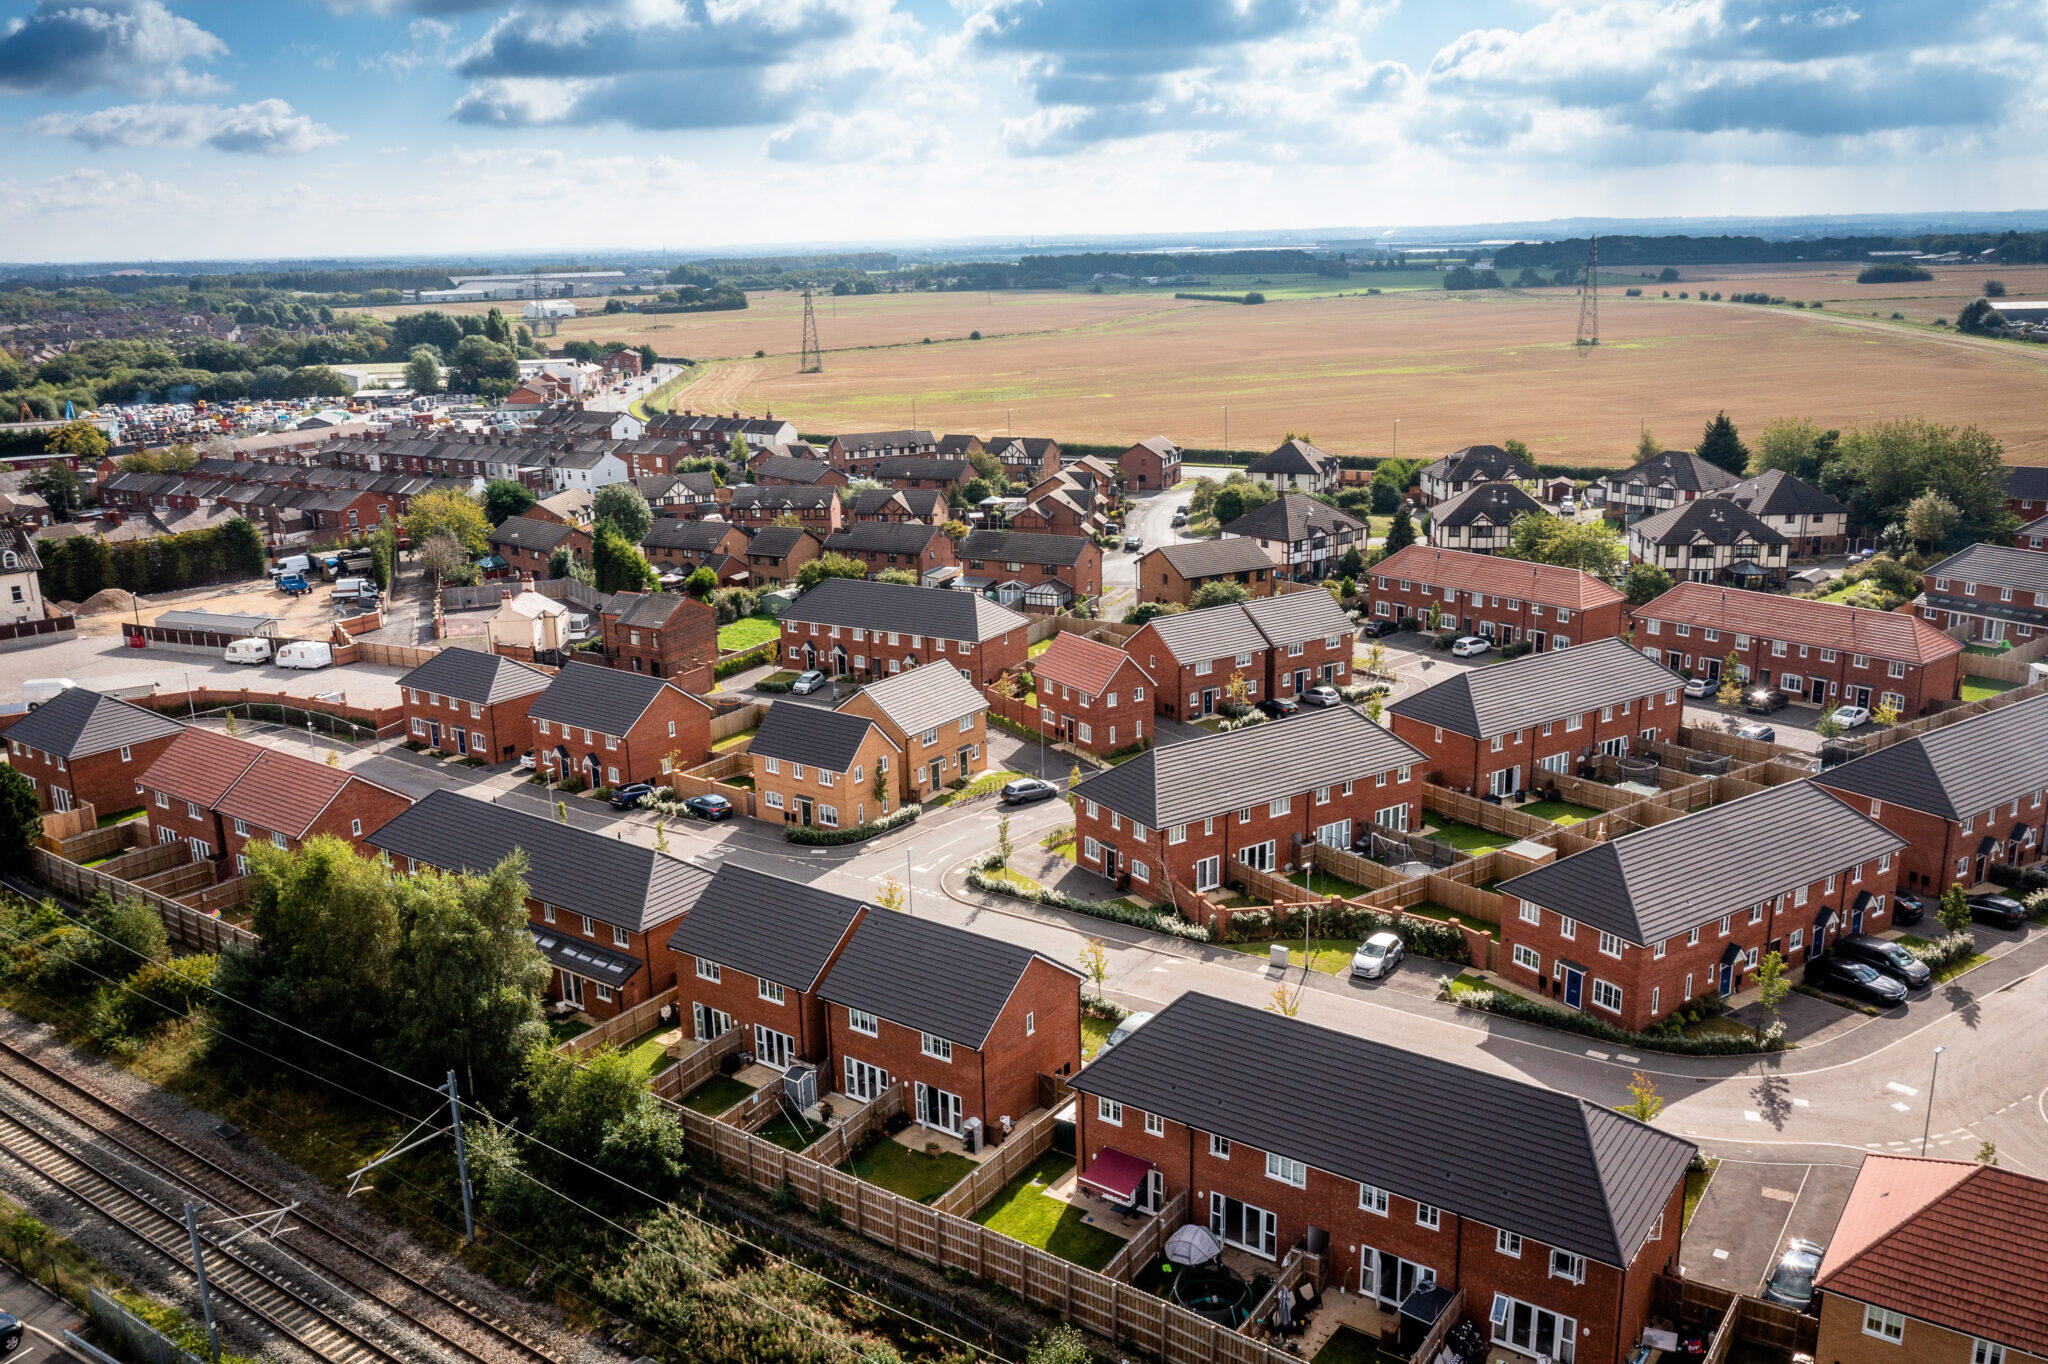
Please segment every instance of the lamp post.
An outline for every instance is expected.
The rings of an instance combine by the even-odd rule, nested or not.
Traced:
[[[914,916],[914,884],[911,864],[914,847],[906,845],[905,853],[906,863],[906,873],[904,881],[906,900],[906,913]]]
[[[1936,1084],[1938,1080],[1939,1060],[1945,1050],[1945,1046],[1937,1046],[1934,1051],[1934,1060],[1930,1079],[1925,1118],[1923,1124],[1923,1135],[1920,1156],[1925,1157],[1931,1126],[1931,1114]]]

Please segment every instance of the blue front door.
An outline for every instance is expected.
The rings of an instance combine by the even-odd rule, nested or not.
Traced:
[[[1860,934],[1862,930],[1864,912],[1860,904],[1852,912],[1851,928],[1853,934]]]
[[[1732,989],[1732,973],[1733,965],[1732,961],[1724,960],[1719,967],[1719,991],[1724,996],[1730,994]]]
[[[1577,1009],[1581,1006],[1583,975],[1581,971],[1567,966],[1564,973],[1564,999],[1568,1008]]]

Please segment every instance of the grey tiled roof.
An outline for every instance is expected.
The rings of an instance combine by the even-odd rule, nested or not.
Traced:
[[[1802,780],[1729,802],[1606,842],[1502,883],[1500,889],[1638,945],[1660,941],[1906,846],[1903,840],[1811,782]]]
[[[1508,525],[1516,516],[1543,511],[1541,505],[1517,484],[1506,482],[1490,482],[1480,484],[1438,504],[1430,513],[1431,526],[1459,527],[1473,524],[1483,519],[1493,525]]]
[[[1073,1088],[1268,1152],[1616,1267],[1629,1266],[1679,1185],[1695,1149],[1691,1143],[1620,1115],[1605,1106],[1529,1083],[1192,991],[1182,995],[1113,1050],[1099,1056],[1072,1080]]]
[[[1534,469],[1498,445],[1482,444],[1467,447],[1437,460],[1420,470],[1418,476],[1439,479],[1453,483],[1467,483],[1476,480],[1532,480],[1538,476]]]
[[[790,553],[803,538],[817,539],[807,528],[769,525],[762,528],[754,534],[746,549],[746,554],[778,559]]]
[[[1819,781],[1828,787],[1956,820],[1976,817],[1997,805],[2033,795],[2048,785],[2048,696],[2037,696],[1962,722],[1936,729],[1825,771]],[[2022,813],[2033,818],[2029,805],[2023,805]]]
[[[1702,541],[1719,546],[1732,546],[1747,540],[1763,547],[1778,547],[1788,543],[1781,533],[1767,525],[1741,503],[1720,497],[1708,497],[1685,502],[1630,525],[1628,534],[1655,545],[1686,545]]]
[[[1931,587],[1941,579],[2011,588],[2023,593],[2048,592],[2048,553],[2026,549],[1978,543],[1971,545],[1925,570],[1922,579]],[[2033,607],[2032,600],[2016,600],[2015,605]]]
[[[869,718],[787,700],[770,704],[749,745],[750,754],[819,768],[836,773],[846,773],[853,767],[860,748],[871,729],[879,732],[879,726]]]
[[[733,523],[711,519],[662,518],[655,520],[643,542],[646,547],[703,552],[715,548],[735,527]]]
[[[1228,539],[1187,541],[1158,547],[1143,557],[1149,558],[1156,553],[1184,578],[1192,579],[1264,569],[1271,570],[1276,566],[1271,556],[1256,540],[1238,537]]]
[[[1222,734],[1157,746],[1119,766],[1098,772],[1075,787],[1076,798],[1095,801],[1149,829],[1158,830],[1350,781],[1365,781],[1402,766],[1426,767],[1426,756],[1354,708],[1339,706],[1304,711],[1296,716]]]
[[[883,449],[935,445],[931,431],[924,429],[898,429],[886,431],[839,434],[833,438],[850,454]]]
[[[536,553],[549,553],[566,539],[579,533],[576,528],[555,522],[520,516],[509,518],[489,533],[488,540],[492,546],[515,547]]]
[[[1267,641],[1246,613],[1236,603],[1153,617],[1145,628],[1154,632],[1170,657],[1182,664],[1190,665],[1232,655],[1257,653],[1267,647]],[[1126,647],[1135,647],[1135,634]]]
[[[1461,670],[1442,682],[1399,700],[1390,709],[1392,714],[1475,737],[1491,737],[1605,706],[1673,690],[1681,685],[1678,675],[1620,640],[1607,638],[1562,650],[1539,653],[1485,667]]]
[[[1271,473],[1316,474],[1335,461],[1335,457],[1300,439],[1289,439],[1270,452],[1252,461],[1247,466],[1247,473]]]
[[[864,902],[810,885],[725,861],[717,870],[668,940],[669,950],[714,961],[726,967],[801,991],[814,991],[832,956],[860,918]]]
[[[961,559],[981,559],[1070,566],[1078,563],[1092,543],[1087,537],[1043,533],[982,530],[970,533],[958,548]]]
[[[873,477],[883,481],[898,479],[915,479],[961,481],[973,478],[975,472],[972,464],[966,461],[942,459],[926,456],[897,456],[881,459],[876,465]]]
[[[866,915],[818,993],[824,999],[979,1051],[1031,962],[1037,958],[1073,975],[1071,969],[1007,941],[905,914],[878,910]]]
[[[774,486],[746,484],[734,488],[729,506],[734,512],[762,505],[772,508],[824,508],[839,499],[837,487]]]
[[[784,479],[802,485],[814,485],[837,473],[830,465],[815,460],[786,455],[768,455],[751,465],[751,471],[756,478],[771,478]]]
[[[1720,494],[1741,503],[1758,516],[1845,515],[1848,509],[1843,503],[1787,472],[1773,469],[1731,485]]]
[[[1640,481],[1652,487],[1668,486],[1680,491],[1705,492],[1729,487],[1739,481],[1737,476],[1687,451],[1665,450],[1626,469],[1615,470],[1601,480],[1610,488],[1621,488],[1630,483]]]
[[[2007,467],[2004,474],[2004,488],[2008,497],[2018,500],[2038,501],[2048,498],[2048,465],[2017,465]]]
[[[552,678],[513,659],[496,654],[467,649],[444,650],[398,679],[398,686],[488,705],[546,690]]]
[[[870,684],[856,695],[866,696],[903,732],[914,735],[987,709],[989,704],[982,691],[953,668],[937,663],[909,669]],[[842,709],[856,698],[841,703]]]
[[[1027,618],[986,600],[980,594],[859,579],[828,579],[798,598],[780,617],[784,622],[807,623],[916,634],[951,640],[982,641],[1028,625]]]
[[[866,521],[847,526],[830,534],[823,545],[828,552],[887,553],[919,555],[929,547],[935,537],[944,534],[938,527],[915,521]]]
[[[1357,628],[1329,592],[1319,586],[1253,599],[1239,606],[1269,645],[1278,648],[1337,636],[1340,643],[1355,637]]]
[[[588,663],[570,662],[528,708],[532,719],[571,725],[598,733],[625,736],[671,683],[649,675]]]
[[[186,727],[177,721],[81,686],[67,689],[27,713],[6,730],[6,739],[70,760],[178,734]]]
[[[1309,539],[1316,530],[1336,538],[1348,530],[1362,542],[1368,529],[1365,523],[1307,494],[1283,493],[1273,501],[1222,527],[1221,534],[1251,537],[1268,540],[1284,540],[1290,544]]]

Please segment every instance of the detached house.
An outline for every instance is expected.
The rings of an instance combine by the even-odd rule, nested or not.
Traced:
[[[548,688],[551,676],[497,653],[449,646],[398,679],[409,738],[429,748],[476,757],[489,764],[516,759],[531,743],[527,711],[533,697]]]
[[[1198,589],[1212,582],[1233,582],[1245,587],[1253,598],[1272,594],[1278,570],[1267,550],[1255,540],[1240,538],[1191,540],[1161,546],[1143,554],[1138,562],[1138,601],[1189,605]]]
[[[673,958],[661,950],[669,924],[695,904],[711,876],[705,869],[646,847],[442,789],[431,794],[373,833],[368,841],[406,872],[428,866],[446,872],[486,874],[515,852],[525,853],[530,934],[555,971],[548,994],[596,1017],[608,1018],[675,985]]]
[[[847,526],[826,537],[823,552],[843,555],[867,565],[871,576],[896,569],[916,575],[921,585],[936,585],[959,567],[955,543],[940,527],[913,521],[868,521]]]
[[[987,770],[986,715],[989,704],[981,689],[951,668],[919,667],[876,681],[839,703],[837,711],[874,720],[904,756],[896,765],[898,802],[922,800],[941,793],[947,786],[969,782]]]
[[[1630,521],[1732,488],[1740,481],[1736,475],[1685,450],[1667,450],[1640,461],[1628,469],[1612,472],[1600,480],[1605,516]]]
[[[1117,470],[1126,488],[1134,492],[1169,489],[1178,484],[1182,477],[1183,450],[1164,436],[1154,436],[1139,441],[1128,448],[1118,457]]]
[[[674,571],[686,575],[700,567],[747,555],[749,543],[748,532],[739,525],[718,519],[662,518],[655,520],[642,544],[646,556],[658,572]]]
[[[31,783],[43,809],[64,812],[88,803],[102,816],[128,810],[138,804],[137,780],[186,727],[175,720],[84,687],[70,687],[30,710],[5,731],[9,763]]]
[[[1300,581],[1313,581],[1329,576],[1346,553],[1355,548],[1362,554],[1367,546],[1368,524],[1305,493],[1285,492],[1275,500],[1220,528],[1223,538],[1241,537],[1259,544],[1268,553],[1280,575]]]
[[[1438,504],[1431,513],[1426,542],[1432,547],[1490,554],[1509,548],[1512,522],[1520,516],[1544,512],[1540,504],[1521,487],[1511,482],[1483,483]]]
[[[1148,676],[1124,649],[1063,631],[1031,663],[1039,711],[1038,729],[1054,741],[1068,743],[1104,758],[1145,742],[1153,703],[1147,696]]]
[[[1948,631],[1962,633],[1970,640],[1988,643],[2031,640],[2038,632],[2048,632],[2048,555],[2033,550],[1978,543],[1972,545],[1925,570],[1922,581],[1923,590],[1913,603],[1921,617]]]
[[[759,819],[801,826],[850,827],[871,822],[891,812],[902,783],[903,753],[879,722],[869,716],[781,700],[770,705],[749,745]]]
[[[979,594],[866,580],[830,579],[807,591],[780,616],[783,667],[796,670],[816,668],[832,673],[879,677],[936,661],[953,668],[980,686],[1022,666],[1027,653],[1028,618],[999,606]]]
[[[1538,478],[1537,470],[1497,445],[1483,444],[1464,448],[1426,465],[1419,473],[1419,485],[1424,505],[1433,507],[1458,497],[1482,485],[1497,482],[1534,485]]]
[[[1428,769],[1427,755],[1350,707],[1313,710],[1289,720],[1151,748],[1134,759],[1086,778],[1073,791],[1079,864],[1149,898],[1172,900],[1175,885],[1207,893],[1226,883],[1225,864],[1234,861],[1265,872],[1296,864],[1312,842],[1343,848],[1374,827],[1402,833],[1419,825],[1421,783]]]
[[[1337,458],[1300,439],[1289,439],[1269,453],[1251,461],[1245,468],[1251,482],[1272,488],[1276,493],[1295,492],[1318,493],[1336,491],[1341,477],[1341,468]]]
[[[1843,553],[1846,547],[1848,510],[1845,504],[1783,470],[1771,470],[1730,485],[1719,494],[1742,505],[1787,541],[1794,557],[1822,557]]]
[[[718,653],[716,612],[704,602],[684,594],[619,592],[606,601],[598,612],[604,656],[611,666],[664,679],[697,696],[712,690]]]
[[[1102,593],[1102,550],[1087,537],[992,530],[972,531],[958,546],[963,569],[962,586],[981,592],[1004,606],[1017,606],[1034,613],[1069,612],[1094,602]]]
[[[586,663],[570,662],[532,702],[528,712],[537,769],[561,782],[577,776],[590,788],[661,782],[673,768],[686,768],[702,762],[708,754],[710,709],[701,699],[658,677]]]
[[[1434,607],[1442,629],[1484,636],[1503,646],[1526,638],[1538,652],[1621,635],[1627,627],[1626,596],[1598,578],[1575,569],[1410,544],[1371,568],[1369,583],[1373,617],[1380,620],[1428,622]]]
[[[1469,794],[1503,797],[1544,786],[1544,773],[1573,774],[1583,761],[1602,754],[1625,755],[1634,743],[1670,738],[1682,725],[1681,679],[1672,671],[1612,637],[1564,651],[1534,654],[1483,668],[1460,670],[1440,683],[1401,699],[1388,709],[1393,732],[1426,754],[1443,784]]]
[[[1974,885],[1985,880],[1992,865],[2027,863],[2039,858],[2048,827],[2043,788],[2048,788],[2048,697],[2038,696],[1889,746],[1825,771],[1814,780],[1904,839],[1902,887],[1934,897],[1953,884]]]
[[[1692,1144],[1585,1099],[1211,996],[1188,992],[1071,1081],[1078,1093],[1076,1151],[1083,1186],[1149,1210],[1185,1193],[1191,1219],[1227,1246],[1277,1264],[1299,1245],[1321,1254],[1329,1283],[1395,1311],[1441,1314],[1456,1300],[1498,1350],[1569,1364],[1623,1364],[1650,1316],[1654,1280],[1676,1267]]]
[[[1599,844],[1502,883],[1502,939],[1512,958],[1503,971],[1512,982],[1630,1030],[1640,1031],[1702,994],[1730,995],[1745,986],[1764,952],[1777,951],[1792,968],[1801,966],[1843,933],[1876,932],[1888,926],[1903,839],[1808,780],[1769,789]]]
[[[751,582],[760,587],[788,585],[794,582],[803,565],[818,557],[823,551],[820,538],[805,528],[768,525],[755,532],[744,551]]]
[[[1662,567],[1678,582],[1725,583],[1748,587],[1781,586],[1789,569],[1789,541],[1738,502],[1719,496],[1682,503],[1671,509],[1641,518],[1627,528],[1626,538],[1632,560]]]

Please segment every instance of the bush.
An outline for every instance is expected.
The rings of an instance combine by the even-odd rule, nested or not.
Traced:
[[[1994,884],[2019,891],[2023,895],[2028,895],[2048,889],[2048,870],[2038,865],[2020,867],[1995,862],[1989,867],[1988,878]]]
[[[1470,955],[1462,930],[1440,921],[1412,916],[1396,916],[1369,909],[1317,909],[1316,926],[1324,936],[1362,940],[1377,932],[1395,932],[1405,947],[1419,955],[1460,964],[1469,963]],[[1240,912],[1233,915],[1225,941],[1283,941],[1293,930],[1292,925],[1276,925],[1268,912]]]
[[[1925,281],[1933,279],[1931,272],[1920,267],[1904,263],[1886,262],[1872,264],[1862,268],[1855,280],[1862,284]]]
[[[866,840],[916,821],[920,807],[907,804],[888,816],[864,824],[831,828],[820,826],[788,825],[784,831],[785,839],[790,842],[815,846],[837,846]]]
[[[1977,948],[1973,937],[1967,930],[1949,933],[1924,945],[1913,945],[1907,949],[1937,975],[1943,970],[1976,954]]]
[[[984,855],[967,873],[967,883],[975,889],[1199,942],[1212,941],[1207,926],[1193,924],[1176,914],[1150,909],[1134,909],[1120,903],[1091,901],[1021,880],[1002,873],[994,867],[992,857]]]
[[[752,684],[755,690],[771,694],[786,694],[790,692],[795,680],[794,676],[781,678],[771,674]]]
[[[1462,1007],[1574,1033],[1618,1045],[1698,1056],[1746,1055],[1783,1049],[1782,1036],[1769,1034],[1754,1041],[1726,1034],[1692,1038],[1676,1034],[1634,1033],[1589,1016],[1504,991],[1453,987],[1448,990],[1453,1003]]]
[[[1520,657],[1532,651],[1533,645],[1528,639],[1522,639],[1502,647],[1499,652],[1500,659],[1506,660]]]
[[[714,666],[714,678],[721,679],[767,662],[774,662],[779,656],[780,640],[767,640],[753,648],[717,661]]]
[[[1445,630],[1437,633],[1432,640],[1432,648],[1445,651],[1449,650],[1460,636],[1456,630]]]

